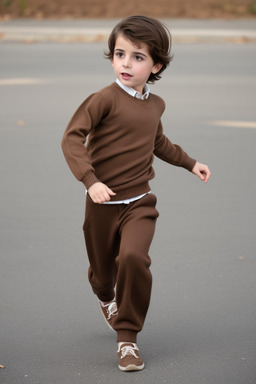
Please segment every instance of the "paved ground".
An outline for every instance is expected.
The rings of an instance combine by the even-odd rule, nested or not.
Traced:
[[[255,294],[256,287],[255,192],[256,131],[255,126],[255,69],[256,53],[254,44],[174,44],[173,51],[175,59],[161,81],[151,88],[166,99],[167,109],[163,119],[166,134],[200,161],[208,163],[212,171],[212,179],[206,186],[184,170],[175,168],[156,160],[155,165],[157,176],[151,187],[158,197],[159,221],[151,252],[154,281],[152,300],[145,327],[139,339],[139,343],[147,368],[141,373],[123,374],[117,370],[115,337],[105,325],[87,281],[87,263],[81,229],[83,221],[84,197],[82,186],[74,179],[66,165],[60,149],[61,137],[70,116],[85,97],[113,80],[111,65],[103,59],[104,43],[90,44],[25,44],[4,42],[0,46],[0,96],[1,114],[0,167],[1,181],[0,226],[0,325],[0,363],[6,367],[0,370],[0,382],[4,384],[63,384],[130,383],[131,377],[134,383],[209,384],[254,384],[256,379]]]
[[[105,41],[111,30],[118,20],[113,20],[109,19],[105,20],[85,19],[87,20],[44,20],[38,21],[31,19],[23,20],[12,20],[4,22],[0,22],[0,41],[43,42],[60,42]],[[174,42],[219,42],[217,43],[230,42],[240,43],[249,42],[256,42],[256,20],[252,19],[226,20],[211,19],[207,20],[167,19],[163,20],[171,30]]]

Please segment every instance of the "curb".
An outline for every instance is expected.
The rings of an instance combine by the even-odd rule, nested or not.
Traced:
[[[16,27],[0,25],[0,42],[41,43],[51,42],[66,43],[81,43],[106,42],[111,31],[111,28],[66,28],[60,27],[56,28],[50,27],[30,27],[24,26],[20,27]],[[256,43],[256,30],[237,30],[215,29],[197,29],[173,28],[171,31],[173,42],[180,43],[234,43],[238,44],[247,43]]]

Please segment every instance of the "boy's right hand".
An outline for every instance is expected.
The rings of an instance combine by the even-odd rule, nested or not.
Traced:
[[[88,190],[88,192],[90,196],[94,203],[101,204],[110,200],[112,195],[113,196],[117,194],[113,192],[113,191],[104,184],[100,182],[95,182]]]

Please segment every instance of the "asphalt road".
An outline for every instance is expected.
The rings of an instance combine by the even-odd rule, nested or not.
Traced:
[[[120,373],[117,368],[115,336],[106,326],[87,280],[88,264],[83,242],[84,190],[68,169],[60,148],[61,139],[68,121],[76,108],[89,94],[114,80],[110,63],[103,59],[104,44],[31,44],[1,43],[0,48],[0,104],[1,108],[0,143],[0,226],[0,363],[6,367],[0,370],[0,383],[5,384],[68,384],[125,383],[170,384],[254,384],[256,380],[256,312],[255,298],[256,286],[255,191],[256,135],[255,88],[256,84],[255,69],[256,55],[255,44],[219,44],[173,45],[174,61],[160,82],[152,87],[152,91],[158,93],[165,99],[167,108],[163,120],[166,134],[201,162],[207,163],[212,171],[212,178],[206,186],[185,170],[176,168],[155,160],[156,177],[152,183],[152,190],[157,194],[160,216],[151,252],[154,281],[151,304],[146,323],[138,343],[147,368],[139,373]]]

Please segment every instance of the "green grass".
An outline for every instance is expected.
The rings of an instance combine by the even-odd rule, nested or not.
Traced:
[[[249,4],[249,9],[250,13],[255,14],[256,14],[256,0],[252,0],[250,6]]]
[[[0,5],[4,6],[6,8],[10,7],[11,5],[17,1],[19,12],[20,15],[23,15],[27,6],[27,0],[0,0]]]

